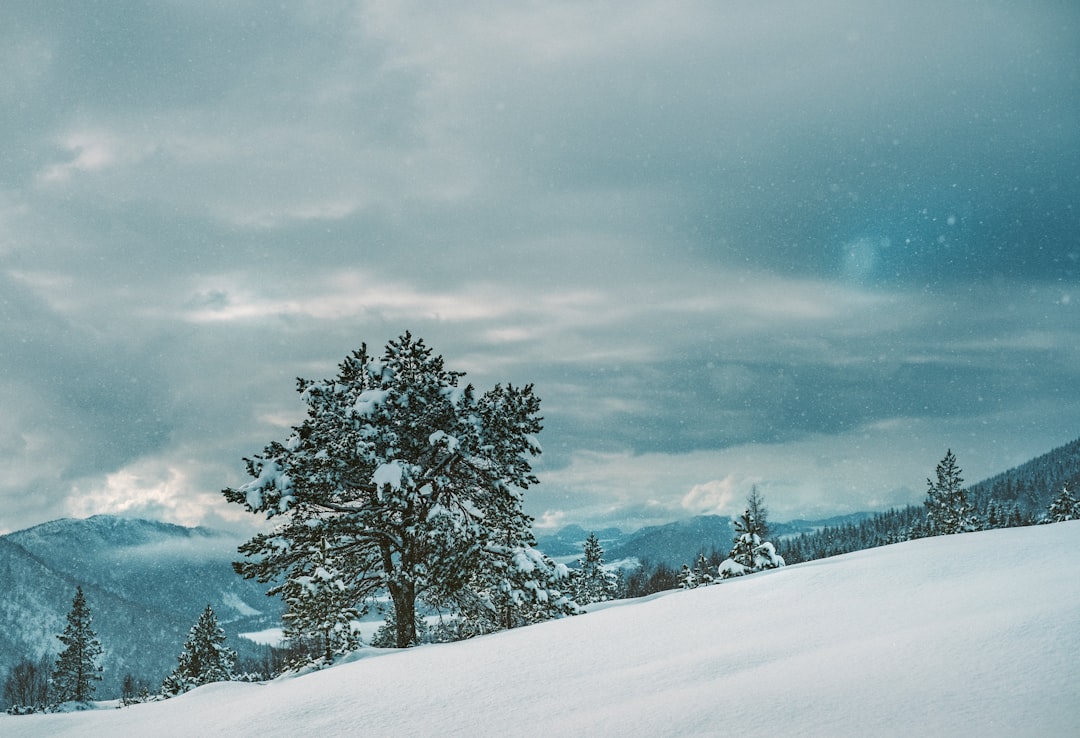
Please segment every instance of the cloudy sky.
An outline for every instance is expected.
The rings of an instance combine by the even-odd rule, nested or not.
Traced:
[[[542,529],[567,523],[637,527],[706,512],[733,514],[756,483],[777,520],[918,503],[935,464],[951,446],[971,483],[1080,436],[1080,6],[1070,0],[618,2],[180,2],[7,0],[0,16],[0,533],[59,517],[111,512],[220,526],[249,516],[223,503],[218,490],[245,481],[242,460],[302,418],[294,377],[326,378],[361,341],[378,348],[408,328],[482,389],[499,382],[535,383],[545,418],[539,476],[526,504]]]

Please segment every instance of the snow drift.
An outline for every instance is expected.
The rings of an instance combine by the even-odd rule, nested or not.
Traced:
[[[158,736],[274,736],[289,735],[460,736],[551,735],[628,736],[691,735],[1078,735],[1080,724],[1080,521],[1033,528],[1000,530],[920,540],[766,572],[699,589],[608,607],[585,615],[458,643],[394,652],[364,650],[367,656],[318,673],[257,685],[233,683],[210,685],[169,701],[114,710],[26,717],[0,716],[0,734],[7,736],[151,735]]]

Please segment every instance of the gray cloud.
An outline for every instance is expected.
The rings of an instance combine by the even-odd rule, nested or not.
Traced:
[[[479,384],[535,382],[544,402],[542,478],[528,505],[542,521],[642,523],[734,504],[757,482],[776,513],[799,515],[895,504],[921,496],[921,479],[950,445],[973,480],[1075,437],[1077,358],[1080,168],[1079,10],[1068,3],[953,2],[895,6],[884,3],[604,3],[521,6],[479,2],[432,8],[357,2],[272,7],[264,3],[8,4],[0,37],[0,228],[1,451],[13,462],[0,490],[8,505],[5,530],[66,514],[140,510],[181,522],[234,521],[215,491],[243,480],[241,460],[301,417],[293,378],[326,376],[361,340],[378,347],[408,327]]]

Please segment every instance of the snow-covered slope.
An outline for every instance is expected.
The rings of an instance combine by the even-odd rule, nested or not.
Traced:
[[[281,736],[285,735],[464,736],[547,735],[632,736],[690,735],[1061,736],[1080,734],[1080,521],[1033,528],[1002,530],[916,541],[781,569],[690,592],[676,592],[563,620],[459,643],[394,652],[366,651],[370,656],[321,672],[262,685],[218,683],[164,703],[76,714],[0,718],[0,735],[14,736],[150,735],[159,736]]]

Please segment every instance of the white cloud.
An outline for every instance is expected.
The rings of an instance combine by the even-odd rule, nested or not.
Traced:
[[[345,270],[333,272],[315,280],[293,283],[288,289],[294,296],[267,296],[264,290],[239,287],[248,281],[247,275],[239,274],[213,280],[197,288],[198,300],[210,305],[185,311],[183,318],[195,324],[260,319],[279,316],[301,316],[317,320],[336,321],[377,313],[395,320],[431,319],[453,321],[489,320],[504,316],[517,310],[517,302],[496,285],[467,285],[455,291],[438,292],[421,290],[407,283],[380,280],[360,271]]]
[[[80,518],[96,514],[114,514],[155,519],[191,526],[202,524],[213,517],[225,521],[242,521],[248,524],[247,515],[237,507],[226,505],[217,487],[204,486],[206,481],[193,475],[198,471],[190,458],[178,462],[163,456],[140,459],[114,472],[99,477],[91,477],[76,481],[65,501],[66,513]]]
[[[681,506],[691,514],[706,514],[731,515],[736,512],[741,500],[736,494],[734,477],[730,475],[722,479],[716,479],[693,486],[681,501]]]
[[[5,273],[10,279],[27,287],[36,296],[46,302],[51,309],[60,313],[72,311],[78,302],[78,292],[72,289],[77,282],[71,274],[55,271],[34,271],[10,270]]]
[[[70,154],[69,160],[50,165],[40,172],[37,179],[42,184],[65,184],[79,174],[100,172],[121,162],[129,164],[143,156],[145,152],[133,150],[116,136],[102,131],[88,130],[71,133],[62,139],[61,144]]]

